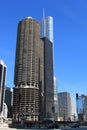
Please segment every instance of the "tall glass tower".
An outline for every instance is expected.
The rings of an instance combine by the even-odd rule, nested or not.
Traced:
[[[48,38],[53,44],[53,17],[49,16],[47,17],[42,19],[42,24],[41,33],[41,37],[45,37]]]
[[[46,17],[43,16],[41,27],[41,38],[43,39],[44,43],[44,63],[45,69],[44,73],[45,71],[44,75],[45,73],[45,79],[44,77],[45,81],[44,79],[45,83],[44,81],[45,87],[45,96],[44,100],[46,105],[45,111],[46,117],[53,117],[50,115],[54,114],[52,113],[52,109],[54,106],[54,82],[53,78],[54,76],[54,72],[53,67],[54,69],[53,64],[53,17],[50,16]]]

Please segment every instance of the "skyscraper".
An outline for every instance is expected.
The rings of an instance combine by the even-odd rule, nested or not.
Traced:
[[[50,118],[48,117],[53,117],[52,108],[53,106],[54,108],[54,91],[53,78],[54,74],[52,73],[54,72],[53,69],[53,45],[51,41],[49,40],[47,40],[49,39],[45,37],[40,39],[43,41],[44,47],[44,96],[43,94],[44,98],[44,106],[45,108],[44,109],[45,117]]]
[[[40,37],[39,39],[40,31],[39,33],[40,28],[39,23],[35,20],[30,17],[29,17],[25,19],[23,19],[23,20],[19,22],[18,28],[17,43],[16,56],[15,65],[15,69],[14,84],[17,86],[29,85],[36,86],[38,89],[39,79],[39,72],[38,74],[39,66],[39,61],[38,63],[39,55],[39,51]]]
[[[45,37],[48,38],[53,44],[53,17],[49,16],[47,17],[42,19],[42,24],[41,33],[41,37]]]
[[[40,119],[40,117],[43,118],[47,116],[47,113],[49,113],[49,116],[52,117],[53,96],[53,53],[53,49],[51,41],[46,38],[41,38],[40,40],[40,24],[34,19],[30,17],[21,20],[18,25],[17,41],[16,48],[15,66],[14,81],[15,87],[13,91],[13,115],[15,119],[17,117],[19,120],[19,117],[24,115],[30,120],[35,120],[35,121]]]
[[[3,109],[3,105],[5,98],[5,87],[6,73],[6,66],[2,60],[0,60],[0,114],[2,114]]]
[[[45,17],[43,16],[41,27],[41,38],[44,42],[44,68],[45,66],[44,73],[44,88],[45,92],[44,90],[45,95],[44,100],[46,106],[45,109],[45,113],[46,117],[52,117],[53,113],[52,115],[52,109],[54,106],[54,84],[53,77],[54,73],[52,72],[54,72],[53,67],[53,18],[51,16]]]
[[[14,81],[15,87],[13,91],[13,112],[14,116],[20,115],[20,116],[24,115],[28,116],[29,120],[38,120],[39,112],[39,90],[40,86],[39,85],[40,75],[38,74],[40,74],[39,70],[40,72],[39,58],[40,58],[39,54],[40,46],[40,26],[38,22],[34,19],[30,17],[27,18],[22,20],[21,20],[18,25],[17,43],[16,48],[16,53],[15,66]]]

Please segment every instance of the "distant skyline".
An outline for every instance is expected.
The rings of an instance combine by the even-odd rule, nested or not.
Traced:
[[[23,1],[25,0],[20,0],[10,1],[12,0],[7,1],[3,0],[0,4],[0,59],[2,59],[6,65],[7,66],[7,70],[6,85],[9,87],[14,87],[13,81],[14,79],[14,73],[15,53],[16,48],[17,28],[18,22],[22,19],[27,17],[30,16],[34,18],[41,23],[43,16],[43,7],[45,10],[45,16],[52,16],[54,20],[54,69],[55,75],[58,79],[58,91],[61,92],[65,91],[70,92],[71,96],[76,96],[74,95],[78,92],[80,94],[86,94],[87,96],[87,6],[87,0],[56,0],[52,1],[48,0],[38,0],[38,2],[35,2],[35,0],[29,0]]]

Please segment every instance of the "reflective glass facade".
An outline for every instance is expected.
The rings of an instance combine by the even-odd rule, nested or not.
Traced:
[[[53,44],[53,18],[50,16],[47,17],[42,19],[42,26],[41,33],[41,37],[47,37]]]
[[[54,74],[52,73],[54,72],[53,69],[53,45],[51,41],[46,38],[40,38],[43,40],[44,46],[44,100],[45,110],[44,108],[45,113],[45,117],[53,117],[52,108],[54,105],[54,93],[53,78]]]

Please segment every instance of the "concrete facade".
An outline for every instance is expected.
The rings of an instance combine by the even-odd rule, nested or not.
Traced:
[[[58,93],[58,98],[59,110],[59,114],[60,120],[67,120],[65,121],[70,120],[71,120],[71,98],[69,93],[67,92],[60,92],[62,93]]]
[[[28,117],[30,121],[31,120],[38,120],[40,111],[39,110],[39,94],[40,90],[39,81],[40,73],[39,64],[39,60],[40,56],[39,55],[40,35],[40,26],[38,22],[34,19],[30,17],[27,18],[22,20],[21,20],[18,25],[17,43],[16,48],[16,53],[15,66],[15,70],[14,81],[15,87],[13,90],[13,114],[17,116],[18,115],[22,116],[24,115]]]

